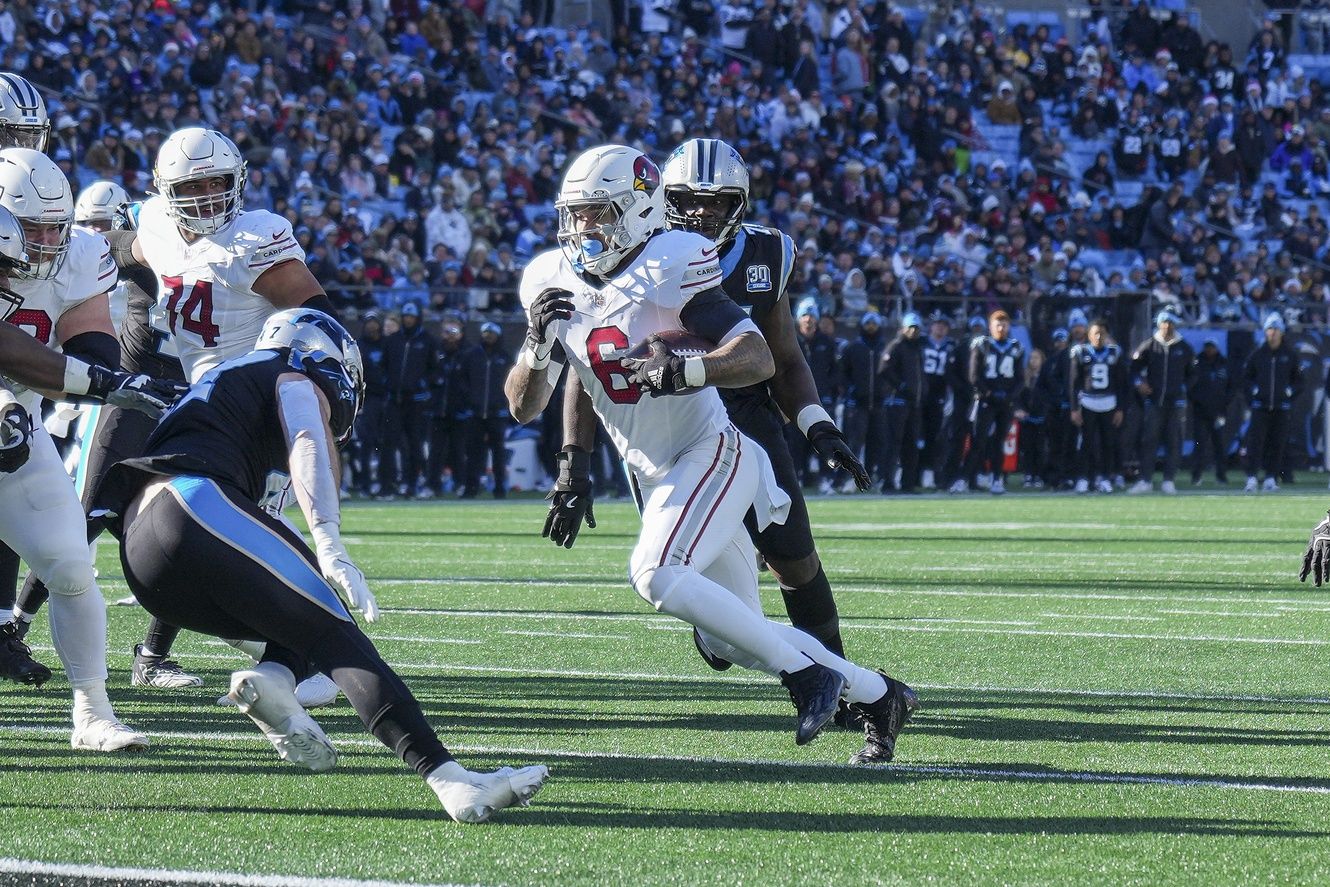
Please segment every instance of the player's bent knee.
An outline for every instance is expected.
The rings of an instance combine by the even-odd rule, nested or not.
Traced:
[[[768,567],[782,585],[788,588],[797,588],[813,581],[821,567],[820,558],[816,551],[802,558],[790,560],[766,558]]]
[[[64,561],[56,564],[43,578],[49,591],[56,594],[69,595],[78,595],[95,589],[95,572],[91,563],[79,561]]]
[[[653,565],[642,570],[635,571],[632,577],[632,584],[637,593],[658,611],[681,617],[681,609],[676,598],[676,589],[691,576],[696,574],[692,568],[676,565],[659,566]]]

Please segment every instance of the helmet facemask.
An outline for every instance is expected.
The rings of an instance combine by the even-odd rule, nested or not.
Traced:
[[[34,150],[44,152],[49,144],[51,125],[49,121],[39,124],[18,124],[7,121],[0,121],[0,149],[12,147],[28,148]]]
[[[665,215],[668,228],[676,230],[684,230],[700,234],[721,245],[729,241],[737,232],[741,225],[747,209],[746,193],[736,188],[725,188],[714,190],[701,190],[683,186],[666,187],[665,198]]]
[[[559,220],[558,241],[565,255],[578,271],[602,276],[613,271],[627,254],[637,246],[623,222],[623,213],[614,198],[606,197],[571,201],[558,204]]]
[[[246,164],[242,163],[239,172],[199,176],[191,179],[169,183],[158,181],[157,185],[162,197],[166,199],[170,216],[177,225],[196,234],[205,235],[216,234],[237,217],[243,205],[243,194],[246,178]],[[229,179],[228,187],[221,192],[184,196],[178,193],[181,186],[191,182],[207,181],[213,178]]]
[[[21,278],[33,280],[49,280],[55,278],[62,266],[69,251],[72,225],[72,219],[51,221],[43,220],[22,219],[27,246],[26,251],[28,262],[22,267],[15,267],[14,274]],[[59,231],[57,242],[52,244],[43,243],[44,238],[42,229],[48,229],[53,226],[57,226]]]

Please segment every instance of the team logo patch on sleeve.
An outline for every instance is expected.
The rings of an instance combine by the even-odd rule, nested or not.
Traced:
[[[764,264],[749,266],[746,271],[746,288],[749,293],[768,292],[772,289],[771,273],[769,266]]]

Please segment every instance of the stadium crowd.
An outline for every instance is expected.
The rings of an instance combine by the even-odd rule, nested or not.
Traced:
[[[966,417],[972,396],[962,372],[946,383],[945,406],[913,415],[897,401],[923,396],[879,357],[909,314],[965,345],[996,310],[1010,314],[1030,357],[1023,401],[1022,467],[1031,484],[1074,485],[1084,471],[1070,449],[1073,403],[1048,376],[1098,316],[1107,319],[1108,336],[1133,352],[1162,308],[1179,328],[1210,327],[1231,384],[1205,414],[1223,430],[1217,441],[1158,408],[1134,360],[1105,480],[1150,478],[1149,441],[1192,438],[1229,453],[1254,396],[1239,381],[1257,347],[1252,327],[1285,326],[1303,372],[1276,475],[1306,464],[1313,402],[1323,376],[1319,327],[1325,319],[1330,106],[1321,83],[1288,57],[1283,29],[1270,20],[1244,48],[1203,41],[1184,12],[1158,17],[1148,5],[1091,4],[1077,36],[1063,34],[1057,18],[989,21],[978,4],[942,4],[932,14],[875,0],[611,2],[611,22],[552,28],[550,3],[328,0],[62,3],[13,0],[0,13],[3,68],[21,72],[43,90],[55,125],[56,157],[76,184],[108,178],[140,196],[150,187],[152,158],[167,133],[197,122],[227,132],[249,159],[246,205],[287,215],[316,275],[348,316],[360,315],[366,352],[380,354],[360,430],[355,487],[379,495],[481,490],[485,458],[501,463],[509,422],[498,385],[516,342],[503,325],[520,314],[513,287],[526,260],[555,244],[554,190],[567,159],[582,147],[608,141],[636,145],[662,159],[686,137],[720,137],[739,149],[752,171],[750,220],[788,232],[799,250],[788,290],[829,406],[841,409],[887,489],[982,480],[959,451],[939,455],[932,437]],[[1177,459],[1163,459],[1169,482]]]

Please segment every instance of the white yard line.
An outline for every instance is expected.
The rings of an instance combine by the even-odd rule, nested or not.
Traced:
[[[503,630],[501,634],[508,635],[535,637],[552,637],[586,639],[630,640],[630,636],[624,635],[547,631],[533,631]]]
[[[1281,608],[1287,612],[1218,611],[1212,610],[1196,610],[1162,609],[1156,611],[1162,614],[1198,616],[1208,616],[1242,618],[1277,618],[1285,616],[1292,612],[1303,612],[1295,608]]]
[[[256,875],[232,872],[106,866],[87,864],[53,863],[4,857],[0,857],[0,873],[28,876],[35,875],[113,881],[137,881],[158,882],[165,885],[182,884],[223,885],[227,887],[409,887],[447,887],[447,885],[426,885],[415,882],[403,882],[341,878],[321,878],[285,875]]]
[[[971,779],[996,779],[1230,789],[1330,795],[1330,786],[1302,785],[1289,782],[1237,780],[1207,776],[1118,773],[1102,771],[1068,771],[1052,769],[1014,769],[997,766],[961,766],[945,764],[893,764],[872,768],[856,767],[845,763],[822,761],[803,762],[784,760],[729,758],[683,755],[643,755],[620,752],[576,750],[541,747],[517,747],[456,745],[453,750],[468,753],[530,759],[545,756],[595,760],[602,759],[707,765],[726,767],[740,766],[804,770],[813,769],[889,774],[894,772],[919,775],[950,776]],[[258,733],[157,732],[154,737],[189,741],[238,742],[262,742]],[[60,728],[0,724],[0,732],[24,734],[62,735],[68,731]],[[377,741],[365,738],[339,739],[334,743],[341,746],[383,748]],[[359,887],[375,882],[347,882],[348,887]],[[558,772],[556,763],[552,769],[556,780]]]
[[[1041,618],[1057,619],[1086,620],[1144,621],[1151,622],[1166,621],[1161,617],[1126,615],[1082,614],[1040,613]]]

